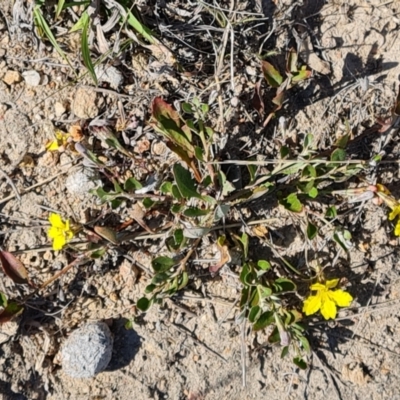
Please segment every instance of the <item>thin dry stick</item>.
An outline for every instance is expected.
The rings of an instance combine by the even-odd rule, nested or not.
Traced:
[[[246,330],[245,332],[246,326],[246,320],[244,319],[241,325],[241,353],[242,373],[242,386],[246,388]]]
[[[50,182],[59,176],[63,175],[69,171],[69,169],[66,169],[66,170],[56,174],[44,180],[39,182],[36,184],[22,190],[20,194],[21,195],[25,194],[32,190],[45,184]],[[7,202],[8,201],[18,196],[14,194],[0,200],[0,205]]]

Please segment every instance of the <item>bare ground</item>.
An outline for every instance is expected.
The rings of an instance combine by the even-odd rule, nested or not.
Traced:
[[[240,293],[240,286],[225,269],[216,279],[197,279],[181,298],[168,300],[163,307],[154,307],[145,315],[138,314],[134,303],[142,295],[146,282],[133,267],[112,254],[101,261],[76,267],[50,287],[42,296],[29,302],[22,317],[0,326],[0,399],[249,399],[262,398],[287,399],[400,399],[399,367],[400,317],[398,306],[400,283],[399,240],[394,237],[384,208],[368,203],[355,208],[342,223],[353,233],[354,246],[348,258],[341,254],[336,268],[349,280],[349,289],[355,298],[352,309],[341,312],[338,321],[315,323],[308,333],[314,352],[309,356],[310,367],[302,372],[290,360],[280,358],[280,348],[268,345],[266,332],[253,333],[236,323],[234,305]],[[56,156],[45,151],[45,143],[52,138],[55,127],[66,129],[78,120],[98,117],[117,118],[121,105],[127,116],[139,121],[139,127],[130,138],[132,147],[149,159],[155,156],[153,150],[141,152],[140,147],[160,141],[160,137],[146,128],[151,99],[158,94],[177,102],[200,94],[205,101],[212,96],[215,59],[210,40],[223,47],[224,29],[217,30],[214,17],[192,2],[158,2],[158,16],[150,10],[152,5],[141,5],[144,14],[156,26],[155,21],[167,28],[161,31],[161,38],[173,48],[192,75],[187,78],[174,71],[168,76],[149,73],[151,60],[136,47],[114,63],[124,76],[124,83],[116,89],[104,84],[96,90],[88,76],[76,83],[70,70],[49,43],[41,44],[31,29],[32,22],[26,16],[23,26],[14,26],[11,1],[3,0],[0,6],[0,168],[14,183],[17,191],[44,182],[17,199],[8,180],[0,175],[0,244],[9,251],[17,252],[35,281],[43,282],[69,263],[68,255],[51,252],[46,234],[48,209],[58,210],[83,221],[102,207],[92,195],[67,192],[66,181],[79,165],[78,155],[66,151]],[[232,20],[239,21],[240,12],[258,13],[255,21],[233,25],[238,46],[232,63],[228,44],[219,77],[224,114],[221,118],[219,98],[211,102],[219,139],[229,138],[225,152],[237,158],[239,146],[248,155],[266,156],[273,154],[274,140],[290,140],[296,146],[305,133],[314,133],[324,150],[344,133],[347,119],[356,137],[379,117],[388,116],[396,95],[400,70],[400,4],[395,1],[305,1],[301,4],[288,0],[273,2],[239,2],[236,14],[229,12],[230,2],[219,4]],[[284,135],[272,124],[264,130],[250,104],[255,85],[262,75],[255,53],[265,38],[264,50],[284,51],[297,44],[293,37],[293,29],[300,33],[307,32],[321,65],[312,64],[314,76],[294,94],[282,112],[288,125]],[[92,379],[78,380],[67,377],[58,364],[56,354],[70,331],[85,321],[100,319],[108,323],[115,337],[113,358],[107,370]],[[278,219],[269,229],[276,233],[276,244],[285,256],[295,260],[304,257],[304,245],[297,222],[281,209],[273,206],[274,199],[266,198],[246,206],[245,214]],[[374,173],[395,195],[400,195],[398,164],[380,165]],[[160,252],[160,243],[148,241],[131,246],[130,255],[142,265],[149,266],[152,254]],[[377,137],[361,142],[356,154],[368,157],[383,149]],[[5,277],[0,282],[0,289],[11,297],[27,294]],[[399,142],[397,131],[384,149],[388,159],[397,159]],[[336,258],[336,250],[327,245],[320,251],[320,242],[311,249],[326,261]],[[41,80],[38,86],[28,85],[22,74],[31,70],[39,72]],[[253,258],[262,257],[269,252],[255,240],[252,249]],[[125,329],[125,323],[134,317],[133,329]],[[83,69],[76,52],[73,66]],[[76,39],[72,36],[69,44],[72,49]],[[26,251],[45,246],[43,251]],[[201,292],[206,299],[196,299]]]

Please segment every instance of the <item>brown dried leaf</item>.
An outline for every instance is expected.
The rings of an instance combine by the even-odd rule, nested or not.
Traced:
[[[261,80],[256,83],[254,90],[253,98],[252,100],[252,104],[254,108],[259,114],[261,116],[265,115],[264,114],[264,103],[262,98],[261,89],[261,85],[262,81]]]
[[[0,260],[4,271],[6,275],[12,279],[14,283],[21,284],[25,284],[29,283],[28,279],[28,275],[27,271],[22,262],[17,259],[14,255],[8,252],[4,251],[0,251]]]

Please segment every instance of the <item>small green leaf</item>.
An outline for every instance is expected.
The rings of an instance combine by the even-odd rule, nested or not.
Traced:
[[[310,349],[310,345],[309,342],[305,336],[301,335],[299,338],[299,339],[304,350],[308,353],[309,353],[311,348]]]
[[[179,204],[176,204],[171,207],[171,212],[175,214],[180,214],[183,209],[185,207]]]
[[[181,276],[179,280],[179,283],[178,290],[180,290],[187,286],[189,279],[188,273],[185,271],[184,271]]]
[[[203,104],[205,103],[201,104],[201,110],[204,115],[208,113],[209,111],[209,105],[207,104]]]
[[[4,309],[6,308],[8,303],[6,295],[2,292],[0,292],[0,309]]]
[[[3,312],[0,313],[0,324],[6,323],[6,322],[10,321],[22,313],[24,309],[23,306],[14,301],[10,301],[7,305]]]
[[[175,199],[178,200],[182,199],[182,196],[179,190],[177,185],[173,184],[172,187],[172,194]]]
[[[194,112],[194,111],[191,104],[184,102],[181,104],[182,110],[182,111],[188,114],[193,114]]]
[[[209,127],[205,127],[205,131],[207,134],[210,140],[211,138],[212,140],[214,133],[213,129]]]
[[[263,312],[256,322],[254,323],[253,327],[253,331],[257,331],[261,330],[270,325],[275,321],[274,314],[272,311],[265,311],[267,312]]]
[[[318,196],[319,193],[317,188],[316,187],[312,187],[307,194],[310,197],[314,199]]]
[[[89,45],[88,40],[89,42],[89,24],[90,20],[89,15],[85,11],[87,18],[85,18],[83,22],[83,26],[81,34],[81,48],[83,61],[91,76],[96,86],[98,82],[93,63],[91,59]]]
[[[249,238],[247,234],[245,233],[244,232],[240,238],[240,241],[243,247],[243,256],[244,260],[247,260],[249,248]]]
[[[152,267],[156,273],[167,271],[176,264],[176,262],[170,258],[165,256],[161,256],[152,260]]]
[[[136,307],[143,312],[145,312],[150,308],[152,301],[148,299],[145,297],[141,297],[136,303]]]
[[[187,208],[183,213],[185,216],[190,217],[197,217],[207,215],[210,213],[210,209],[202,209],[194,207],[189,207],[191,208]]]
[[[249,274],[250,270],[249,265],[246,263],[244,263],[242,269],[240,276],[240,278],[239,278],[242,283],[242,284],[247,285],[245,280],[247,275]]]
[[[283,160],[288,154],[289,156],[290,151],[288,146],[282,146],[280,149],[280,156]]]
[[[309,222],[308,221],[307,230],[307,235],[308,239],[312,240],[313,239],[317,236],[318,232],[318,230],[317,226]]]
[[[344,161],[346,158],[346,153],[343,149],[339,148],[332,152],[331,157],[330,156],[331,161],[337,161],[335,162]]]
[[[335,206],[330,206],[332,207],[328,207],[328,208],[325,215],[326,218],[336,218],[337,214],[337,210]]]
[[[106,247],[102,247],[94,251],[90,254],[90,258],[94,259],[98,259],[100,258],[106,253],[107,249]]]
[[[299,357],[295,357],[294,359],[293,357],[293,363],[298,367],[303,370],[307,369],[307,364],[303,359]]]
[[[169,273],[165,272],[160,272],[162,273],[156,273],[158,274],[154,275],[151,282],[156,285],[158,285],[168,280],[171,276]]]
[[[125,191],[131,191],[136,190],[142,188],[142,184],[135,179],[136,178],[130,177],[132,178],[129,178],[125,181],[124,186]]]
[[[270,86],[277,88],[280,86],[283,81],[283,78],[279,72],[273,65],[266,61],[262,61],[262,69],[264,76],[265,79]]]
[[[153,284],[150,284],[146,286],[145,291],[146,294],[152,293],[157,286]]]
[[[202,199],[201,195],[196,191],[195,182],[191,175],[190,171],[186,169],[180,164],[176,163],[173,168],[173,171],[176,183],[182,196],[185,198],[197,198]]]
[[[294,291],[296,290],[296,286],[290,279],[284,278],[279,278],[274,281],[274,285],[279,292],[283,292]]]
[[[261,309],[258,305],[253,307],[252,307],[249,314],[248,318],[251,323],[254,323],[258,318],[261,314]]]
[[[264,260],[260,260],[257,262],[257,266],[261,269],[265,271],[269,270],[271,267],[271,266],[269,262]]]
[[[258,288],[259,294],[260,292],[260,297],[263,299],[270,297],[273,293],[273,292],[271,288],[259,285]]]
[[[161,193],[166,194],[171,194],[173,193],[172,189],[172,185],[173,186],[171,182],[165,182],[161,184],[160,189]]]
[[[144,198],[142,202],[143,206],[147,209],[151,208],[155,203],[154,201],[149,198]]]
[[[195,157],[200,161],[204,162],[204,154],[203,149],[198,146],[195,146]]]
[[[283,358],[288,354],[289,350],[289,346],[284,346],[281,353],[281,358]]]
[[[298,198],[296,193],[292,193],[284,199],[283,204],[288,210],[295,212],[301,212],[303,208],[303,206]]]

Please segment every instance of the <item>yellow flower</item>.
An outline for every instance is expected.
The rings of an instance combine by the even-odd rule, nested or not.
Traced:
[[[351,303],[353,299],[350,294],[340,289],[334,290],[330,290],[337,286],[339,279],[332,279],[334,280],[329,280],[324,283],[315,283],[309,288],[313,291],[317,291],[317,293],[308,297],[304,302],[303,311],[308,316],[314,314],[320,310],[322,315],[326,320],[335,318],[337,313],[337,306],[342,307],[348,307]]]
[[[400,205],[398,205],[393,208],[391,213],[389,215],[389,220],[393,220],[394,219],[400,215]],[[400,236],[400,217],[397,221],[394,232],[395,236]]]
[[[61,250],[68,241],[71,240],[75,233],[70,229],[70,223],[67,218],[64,223],[60,215],[54,213],[50,213],[49,219],[51,226],[48,231],[49,238],[53,239],[53,250]]]
[[[61,147],[64,147],[67,143],[70,134],[57,130],[56,132],[55,130],[55,139],[47,144],[46,145],[46,150],[53,151],[57,150]]]

